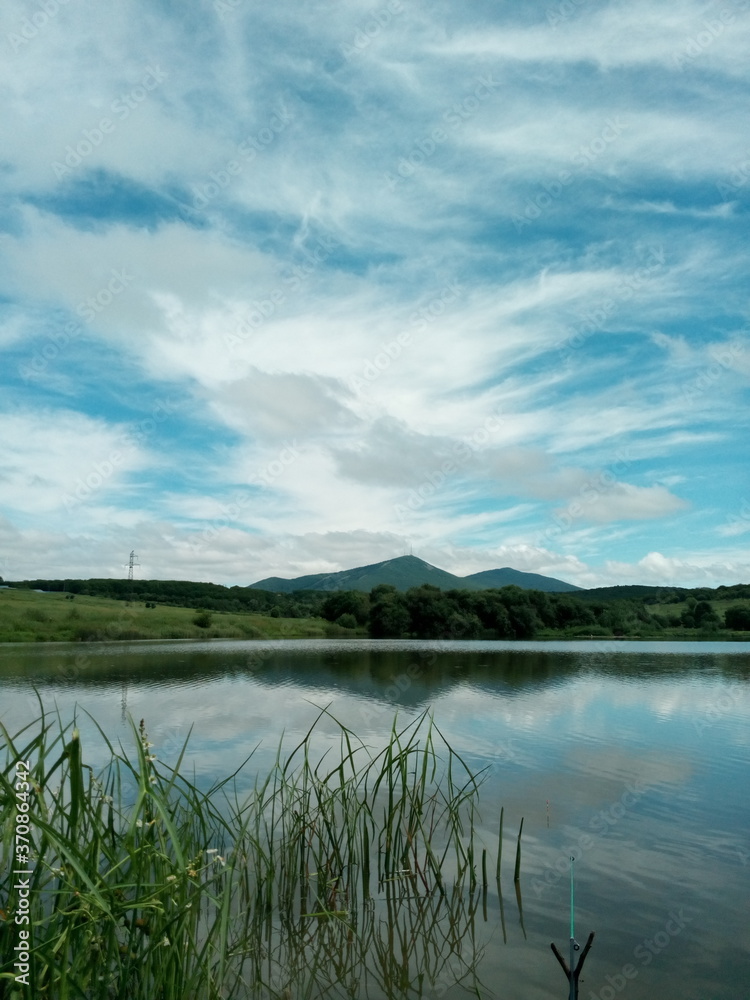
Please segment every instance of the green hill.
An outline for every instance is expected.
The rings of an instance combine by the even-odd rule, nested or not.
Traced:
[[[548,592],[578,592],[582,589],[566,582],[538,574],[519,571],[511,568],[506,567],[476,573],[463,578],[464,588],[471,581],[472,589],[500,588],[511,585],[515,585],[525,589],[531,589]]]
[[[358,590],[369,592],[373,587],[383,584],[390,584],[402,591],[428,582],[442,589],[452,589],[464,586],[461,578],[433,566],[414,556],[404,556],[377,563],[329,574],[317,574],[288,579],[273,577],[249,585],[253,588],[285,593],[301,590],[336,591]]]
[[[301,590],[332,591],[358,590],[368,592],[374,587],[383,584],[393,585],[400,592],[429,583],[443,590],[476,590],[506,586],[514,584],[524,589],[534,589],[550,592],[579,591],[577,587],[567,583],[537,574],[520,572],[509,568],[492,570],[460,577],[438,568],[417,557],[410,555],[330,574],[315,574],[289,579],[274,577],[266,578],[250,585],[250,587],[278,593],[290,593]]]
[[[248,586],[252,588],[277,593],[290,593],[301,590],[322,591],[341,588],[325,586],[324,582],[332,579],[330,574],[313,574],[296,578],[292,580],[278,577],[269,577]]]

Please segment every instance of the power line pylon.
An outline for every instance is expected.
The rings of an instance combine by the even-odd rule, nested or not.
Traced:
[[[134,567],[141,565],[137,562],[138,558],[133,549],[130,554],[129,560],[128,575],[128,580],[131,581],[133,580],[133,575]]]

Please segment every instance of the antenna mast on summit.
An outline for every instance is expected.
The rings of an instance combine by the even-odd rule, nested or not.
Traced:
[[[128,573],[128,580],[133,581],[133,575],[134,567],[140,565],[137,561],[138,558],[133,549],[130,554],[129,560]]]

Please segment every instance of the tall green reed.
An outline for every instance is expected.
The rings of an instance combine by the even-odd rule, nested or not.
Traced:
[[[33,848],[30,995],[41,998],[126,999],[303,996],[335,974],[337,983],[369,976],[383,988],[408,974],[428,983],[440,974],[440,949],[432,939],[441,925],[428,915],[443,902],[454,934],[464,905],[466,879],[471,899],[476,885],[475,846],[476,798],[480,782],[426,713],[399,729],[395,719],[385,748],[375,755],[339,720],[340,753],[316,760],[311,740],[324,708],[298,745],[284,759],[280,746],[272,769],[256,779],[251,795],[240,795],[236,779],[241,768],[203,792],[182,774],[187,739],[173,767],[157,761],[143,721],[133,728],[134,753],[115,748],[98,726],[111,760],[98,775],[84,761],[78,728],[45,715],[13,736],[0,726],[8,757],[0,775],[3,873],[12,869],[13,769],[16,759],[31,759]],[[369,919],[375,894],[391,912],[394,941],[410,959],[397,970],[385,960],[384,944]],[[0,955],[12,954],[16,905],[11,875],[2,874],[8,919],[0,922]],[[9,963],[0,967],[0,994],[13,995],[13,974]],[[423,936],[421,948],[405,948],[417,931]],[[482,882],[486,887],[486,848],[482,853]]]

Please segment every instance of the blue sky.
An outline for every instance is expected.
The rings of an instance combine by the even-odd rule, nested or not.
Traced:
[[[270,5],[243,0],[123,1],[113,9],[85,0],[7,1],[0,24],[5,145],[0,156],[0,441],[0,572],[5,578],[123,576],[130,550],[138,552],[141,576],[234,583],[342,569],[409,552],[460,575],[507,564],[590,587],[611,584],[716,585],[750,581],[748,238],[750,146],[747,129],[750,0],[679,1],[663,10],[643,2],[488,3],[326,0]]]

